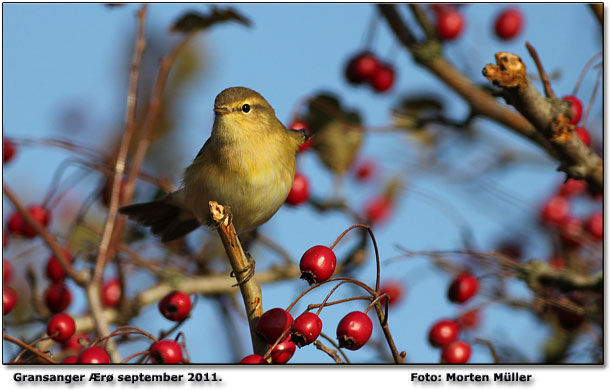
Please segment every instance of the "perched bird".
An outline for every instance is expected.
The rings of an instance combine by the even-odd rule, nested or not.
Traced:
[[[243,87],[232,87],[224,90],[216,97],[214,105],[215,118],[210,138],[205,143],[190,166],[185,170],[182,188],[158,200],[123,207],[118,211],[141,224],[147,226],[165,242],[179,238],[202,225],[212,224],[208,201],[215,201],[230,208],[234,226],[239,233],[254,229],[269,220],[283,204],[291,188],[295,173],[295,158],[299,145],[307,139],[306,131],[288,131],[277,118],[271,105],[256,91]]]

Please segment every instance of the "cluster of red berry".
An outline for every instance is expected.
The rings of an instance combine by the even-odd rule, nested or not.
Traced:
[[[458,364],[463,364],[468,362],[471,354],[471,346],[466,342],[458,339],[462,327],[467,328],[474,327],[478,321],[478,310],[474,309],[464,313],[457,319],[442,319],[436,322],[430,329],[428,337],[430,344],[435,347],[442,349],[441,358],[441,363]],[[477,294],[479,287],[479,280],[469,273],[461,273],[454,278],[449,287],[447,294],[450,301],[455,303],[462,304],[470,300],[473,296]]]
[[[561,98],[564,100],[570,102],[572,114],[570,118],[570,123],[576,125],[578,124],[582,117],[583,107],[581,100],[576,97],[572,95],[568,95]],[[586,128],[582,127],[576,127],[574,130],[576,134],[583,143],[587,146],[591,146],[591,138],[590,134]]]
[[[345,77],[352,85],[360,85],[366,83],[370,85],[375,92],[383,93],[391,89],[394,83],[395,77],[395,71],[392,65],[381,61],[372,53],[368,51],[364,51],[353,56],[348,62],[345,68]]]

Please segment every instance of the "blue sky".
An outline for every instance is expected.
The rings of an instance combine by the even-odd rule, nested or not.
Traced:
[[[378,26],[374,47],[379,56],[392,62],[398,73],[395,87],[389,94],[378,95],[365,88],[350,87],[342,77],[344,64],[361,47],[374,7],[367,4],[236,4],[236,8],[254,22],[250,29],[233,23],[216,27],[197,38],[207,70],[196,78],[181,98],[178,140],[173,146],[181,148],[180,161],[173,161],[170,175],[178,185],[182,173],[208,136],[213,117],[212,102],[217,93],[228,86],[243,85],[261,92],[274,107],[279,118],[288,124],[292,110],[300,99],[322,90],[337,92],[347,106],[359,108],[369,126],[389,124],[391,107],[403,94],[416,91],[436,91],[448,102],[447,115],[461,119],[469,108],[451,91],[411,61],[382,22]],[[35,138],[62,136],[60,112],[72,106],[86,111],[85,125],[97,130],[81,142],[96,147],[114,132],[124,112],[126,90],[124,58],[135,26],[135,4],[113,10],[96,4],[3,4],[3,129],[5,136]],[[445,210],[450,207],[468,222],[481,249],[490,249],[505,232],[519,232],[533,221],[532,211],[562,178],[555,165],[536,148],[489,121],[479,119],[477,128],[500,143],[542,155],[542,165],[524,165],[497,177],[495,181],[521,205],[517,208],[492,197],[489,188],[461,189],[439,180],[406,170],[406,163],[415,157],[419,145],[399,133],[366,134],[363,155],[377,160],[385,176],[404,174],[407,189],[390,222],[375,230],[383,259],[397,255],[396,243],[415,250],[458,248],[462,243],[458,224]],[[552,82],[557,95],[569,94],[586,61],[601,49],[597,23],[586,5],[519,4],[527,22],[521,38],[505,43],[494,38],[491,32],[494,17],[503,4],[480,4],[463,7],[467,27],[463,37],[445,46],[444,53],[475,81],[485,83],[480,72],[485,63],[493,62],[495,51],[511,51],[529,59],[523,43],[527,39],[536,47],[547,70],[562,70],[561,77]],[[393,310],[390,325],[400,349],[405,349],[411,362],[437,362],[438,351],[428,346],[425,335],[434,320],[455,315],[458,309],[446,301],[445,290],[451,275],[436,270],[423,259],[388,264],[383,269],[383,281],[386,277],[405,278],[408,293],[403,305]],[[352,221],[337,213],[318,214],[306,207],[292,209],[284,208],[262,230],[282,243],[297,260],[309,246],[331,243]],[[11,166],[4,169],[4,177],[27,203],[41,201],[55,169],[68,155],[56,149],[24,146]],[[493,305],[487,311],[479,336],[504,338],[522,346],[527,357],[535,359],[548,327],[538,325],[530,315]],[[218,334],[225,330],[214,306],[203,301],[183,330],[191,341],[212,347],[190,349],[193,361],[231,361],[231,355],[219,347]],[[180,14],[191,9],[206,11],[207,5],[153,4],[149,8],[148,30],[163,33]],[[332,194],[332,178],[312,153],[299,157],[299,169],[311,178],[313,192],[320,196]],[[285,305],[306,286],[294,282],[263,287],[265,309]],[[347,180],[344,191],[357,209],[377,190],[375,186],[365,188]],[[152,331],[169,325],[151,306],[135,324]],[[597,99],[588,124],[594,139],[601,139],[601,99]],[[324,318],[324,332],[334,335],[335,325],[348,308],[329,311]],[[298,351],[291,362],[327,361],[312,347]],[[595,82],[595,71],[588,74],[578,95],[586,103]],[[548,258],[546,246],[535,243],[528,248],[528,256]],[[374,262],[372,257],[359,274],[364,281],[373,283]],[[491,362],[486,348],[475,347],[472,362]],[[370,349],[350,354],[355,362],[366,362],[376,356]],[[98,181],[92,177],[77,189],[90,190]],[[527,60],[529,70],[536,72],[531,60]],[[527,294],[519,285],[516,294]],[[9,248],[7,256],[20,250]]]

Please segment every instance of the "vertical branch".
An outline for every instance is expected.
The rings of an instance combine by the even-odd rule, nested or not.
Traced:
[[[217,230],[224,246],[227,255],[234,274],[237,280],[243,300],[249,324],[254,353],[263,356],[266,352],[266,344],[259,336],[256,332],[256,328],[257,322],[262,315],[263,311],[261,288],[250,275],[254,270],[254,263],[249,262],[241,246],[236,230],[231,222],[228,209],[214,201],[209,202],[210,210],[214,221],[219,224]]]
[[[137,95],[139,70],[143,52],[146,45],[145,34],[144,35],[147,9],[148,5],[143,4],[137,13],[138,25],[138,32],[133,57],[127,101],[126,120],[125,130],[120,145],[114,169],[109,209],[95,265],[93,278],[86,290],[87,296],[96,325],[97,334],[101,338],[109,335],[109,327],[103,315],[100,297],[100,287],[105,265],[111,254],[109,247],[115,226],[119,203],[120,189],[125,167],[125,163],[131,140],[135,130],[135,111]],[[117,363],[121,360],[113,340],[109,341],[108,348],[112,361]]]
[[[534,61],[537,67],[539,75],[544,87],[546,97],[551,98],[557,98],[553,90],[548,76],[539,58],[539,56],[536,50],[529,42],[525,42],[525,45]]]

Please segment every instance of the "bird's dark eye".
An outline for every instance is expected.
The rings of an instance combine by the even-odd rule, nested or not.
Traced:
[[[242,106],[242,110],[244,113],[248,113],[250,111],[251,107],[249,104],[245,104]]]

